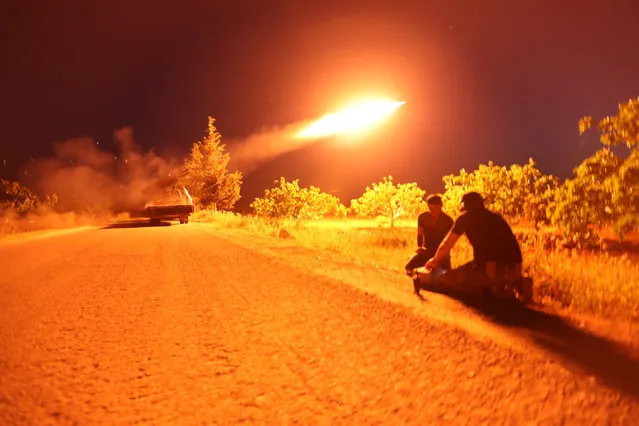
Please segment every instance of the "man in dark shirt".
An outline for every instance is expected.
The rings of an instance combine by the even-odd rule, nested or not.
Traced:
[[[509,225],[502,216],[485,208],[483,199],[478,192],[469,192],[462,197],[462,212],[455,222],[449,234],[439,247],[434,256],[427,261],[425,266],[427,270],[432,270],[442,264],[449,255],[450,251],[460,237],[465,234],[473,248],[474,258],[472,262],[461,266],[442,277],[442,284],[462,287],[466,290],[476,290],[483,291],[488,289],[499,295],[506,286],[516,286],[518,292],[527,298],[532,296],[532,284],[522,278],[522,253],[518,242]]]
[[[427,260],[435,256],[437,249],[448,233],[453,225],[453,219],[442,211],[442,198],[438,195],[430,195],[427,199],[427,204],[430,211],[421,213],[418,217],[417,230],[417,249],[416,253],[409,261],[405,267],[407,275],[413,277],[413,272],[416,268],[423,267]],[[450,256],[444,256],[438,264],[437,273],[441,273],[445,270],[450,270]],[[414,291],[419,295],[419,281],[413,279]]]

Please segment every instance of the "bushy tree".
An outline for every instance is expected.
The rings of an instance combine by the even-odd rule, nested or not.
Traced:
[[[256,215],[263,217],[274,219],[311,220],[318,220],[328,215],[339,216],[345,216],[346,210],[338,198],[330,194],[323,192],[318,188],[313,186],[307,187],[300,187],[298,178],[288,182],[284,176],[274,182],[275,187],[265,190],[263,197],[255,199],[250,206]]]
[[[607,197],[606,193],[593,185],[585,179],[578,177],[566,180],[555,192],[548,210],[548,216],[552,224],[556,226],[561,230],[564,237],[579,245],[586,243],[595,243],[598,238],[598,231],[604,224],[608,222],[609,210],[606,209]]]
[[[611,225],[621,241],[629,231],[639,223],[639,97],[619,105],[619,113],[615,116],[605,117],[596,124],[603,148],[583,161],[574,171],[575,177],[566,181],[556,194],[549,212],[552,221],[573,239],[580,241],[598,239],[598,232],[601,227]],[[593,118],[589,116],[580,119],[579,130],[582,135],[593,126]],[[625,159],[615,154],[611,149],[624,144],[630,151]]]
[[[605,117],[598,122],[596,127],[600,134],[600,141],[604,146],[611,147],[620,145],[624,145],[631,150],[639,148],[639,97],[624,102],[618,105],[618,111],[617,115]],[[579,122],[579,130],[582,135],[587,131],[593,127],[593,116],[585,116]]]
[[[606,147],[615,147],[625,145],[629,151],[628,155],[621,161],[618,168],[611,170],[604,183],[605,188],[611,198],[611,215],[613,219],[613,227],[617,233],[619,239],[623,239],[626,233],[639,224],[639,96],[618,105],[618,115],[604,117],[597,124],[597,128],[600,134],[600,141]],[[584,117],[580,122],[580,133],[582,134],[592,126],[592,117]]]
[[[626,234],[639,225],[639,148],[635,148],[620,166],[615,175],[606,181],[607,190],[612,194],[612,213],[615,220],[613,227],[616,232],[619,239],[623,240]]]
[[[193,144],[190,157],[186,160],[184,166],[186,171],[181,183],[185,185],[192,195],[198,200],[200,205],[205,208],[213,208],[219,210],[231,210],[241,197],[240,192],[243,177],[240,171],[230,173],[227,168],[231,157],[226,151],[220,134],[215,127],[215,119],[209,116],[208,131],[204,139]]]
[[[532,158],[524,165],[513,164],[509,167],[495,165],[492,161],[481,165],[470,173],[462,169],[458,175],[448,175],[443,177],[445,192],[443,198],[448,212],[454,215],[459,214],[460,201],[463,194],[470,191],[477,191],[485,197],[486,206],[513,221],[524,221],[538,225],[546,222],[546,208],[552,199],[554,190],[559,186],[559,179],[551,175],[545,175],[537,168]]]
[[[595,243],[598,239],[598,229],[613,222],[613,198],[609,186],[611,182],[610,177],[615,176],[623,160],[605,147],[584,160],[574,171],[575,176],[571,179],[567,179],[561,187],[555,191],[554,198],[548,211],[552,223],[562,230],[565,236],[579,244],[588,242]]]
[[[416,183],[399,183],[395,184],[392,176],[388,176],[366,188],[364,194],[357,199],[352,200],[350,209],[356,216],[369,218],[381,216],[390,220],[390,227],[393,228],[396,220],[402,217],[414,217],[426,207],[423,199],[426,192],[418,187]]]
[[[57,196],[54,194],[50,196],[46,196],[43,201],[27,187],[18,182],[14,182],[3,179],[0,179],[0,211],[5,210],[10,210],[17,214],[22,215],[30,213],[34,213],[40,209],[45,208],[52,208],[57,202]]]

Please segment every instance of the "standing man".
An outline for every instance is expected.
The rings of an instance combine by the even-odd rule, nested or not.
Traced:
[[[418,217],[417,230],[417,249],[416,253],[409,261],[405,267],[407,275],[413,277],[413,285],[415,294],[419,296],[420,286],[420,279],[414,277],[414,269],[424,266],[427,261],[435,256],[437,249],[451,229],[454,222],[452,218],[442,211],[443,204],[440,195],[431,195],[426,199],[429,211],[421,213]],[[438,276],[446,270],[450,270],[451,266],[450,255],[443,256],[434,271],[434,276]]]

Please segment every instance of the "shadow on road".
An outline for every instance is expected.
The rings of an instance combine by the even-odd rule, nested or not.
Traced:
[[[156,222],[152,222],[148,220],[130,220],[128,221],[122,221],[113,223],[100,228],[100,230],[108,229],[127,228],[151,227],[168,226],[172,226],[171,222],[165,221]]]
[[[576,368],[588,375],[593,376],[601,383],[605,384],[639,400],[639,359],[635,356],[633,348],[590,333],[570,323],[562,317],[525,307],[515,302],[506,302],[483,296],[470,296],[436,288],[427,288],[426,290],[452,297],[498,325],[502,326],[517,334],[527,336],[532,343],[556,356],[565,366]]]

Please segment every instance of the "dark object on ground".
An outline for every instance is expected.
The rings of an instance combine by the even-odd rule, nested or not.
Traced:
[[[531,303],[533,298],[533,285],[532,278],[523,276],[515,281],[507,285],[505,280],[500,288],[493,285],[479,285],[475,286],[451,282],[442,283],[438,274],[434,274],[422,267],[412,270],[412,275],[416,294],[419,294],[418,287],[427,291],[443,292],[446,293],[451,291],[459,294],[478,295],[485,295],[489,297],[505,301],[520,303],[525,306]]]

